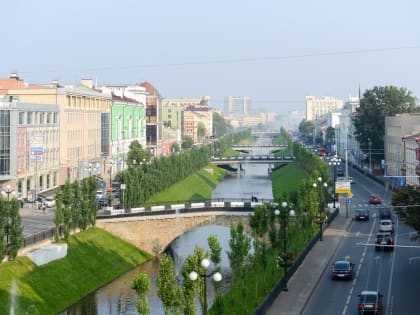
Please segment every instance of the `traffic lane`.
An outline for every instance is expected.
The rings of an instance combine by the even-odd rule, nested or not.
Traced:
[[[361,192],[367,202],[370,194],[378,194],[383,197],[384,202],[389,203],[392,194],[387,187],[380,183],[370,178],[365,176],[357,171],[352,169],[351,172],[349,170],[349,176],[352,176],[355,180],[354,184],[351,185],[351,189],[356,191]]]
[[[55,227],[54,223],[52,220],[44,218],[42,221],[41,218],[35,218],[25,217],[27,218],[22,218],[23,232],[23,236],[26,237],[51,229],[51,228]]]
[[[374,224],[370,221],[366,222],[352,222],[347,233],[343,239],[338,249],[315,289],[311,297],[305,306],[303,314],[309,315],[342,314],[344,306],[348,305],[349,296],[357,276],[356,273],[353,280],[332,280],[331,275],[331,269],[333,262],[340,260],[344,260],[348,256],[355,265],[355,270],[357,270],[363,253],[364,248],[358,244],[364,243],[373,229]]]
[[[387,313],[389,315],[408,314],[412,314],[414,310],[418,309],[418,299],[420,288],[419,276],[420,268],[420,250],[418,242],[410,240],[410,232],[414,231],[412,228],[402,223],[400,223],[397,230],[395,256],[396,261],[394,266],[392,290],[387,302],[388,306]]]

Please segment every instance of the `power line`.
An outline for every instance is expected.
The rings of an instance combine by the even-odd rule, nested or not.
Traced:
[[[292,55],[245,58],[226,59],[222,59],[210,61],[183,62],[175,63],[150,64],[130,65],[110,67],[103,66],[103,67],[88,68],[81,71],[102,71],[135,69],[136,68],[148,68],[171,67],[176,67],[194,65],[205,65],[224,64],[241,63],[265,61],[286,60],[295,59],[316,57],[333,56],[348,55],[381,52],[399,51],[406,50],[419,49],[420,46],[401,46],[399,47],[376,48],[342,51],[313,53]],[[43,72],[62,72],[64,69],[58,69],[54,70],[24,71],[19,72],[22,74],[33,74]],[[9,74],[3,72],[2,75]]]

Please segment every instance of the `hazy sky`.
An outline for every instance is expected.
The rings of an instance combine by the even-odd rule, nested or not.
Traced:
[[[282,113],[292,109],[305,110],[305,95],[338,97],[347,100],[349,95],[357,96],[359,84],[362,91],[376,86],[393,85],[407,88],[415,97],[420,97],[420,0],[353,0],[349,1],[329,0],[252,0],[215,0],[211,1],[189,0],[68,0],[3,0],[1,4],[1,22],[0,77],[7,77],[13,71],[18,71],[22,79],[31,83],[46,83],[58,78],[61,84],[76,84],[83,78],[92,78],[100,84],[133,84],[147,80],[157,88],[163,97],[186,97],[211,96],[213,107],[221,107],[224,96],[251,96],[254,108]]]

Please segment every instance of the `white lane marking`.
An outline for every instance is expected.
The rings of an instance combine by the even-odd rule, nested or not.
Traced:
[[[388,288],[387,301],[386,313],[387,315],[391,315],[392,314],[393,298],[391,302],[391,293],[393,278],[394,272],[395,256],[396,258],[395,252],[397,249],[398,248],[394,248],[394,254],[392,257],[391,267],[390,280]],[[399,222],[398,217],[397,215],[396,220],[397,222],[395,230],[395,240],[394,238],[395,243],[393,244],[397,245],[398,243],[398,236]]]
[[[358,266],[357,271],[355,275],[355,279],[353,281],[352,286],[349,291],[349,293],[347,297],[347,300],[342,312],[342,315],[346,315],[347,310],[355,285],[357,281],[358,276],[365,257],[368,246],[365,246],[359,263]],[[373,221],[373,223],[370,231],[368,237],[367,243],[369,243],[371,238],[373,234],[373,230],[376,225],[376,217]]]

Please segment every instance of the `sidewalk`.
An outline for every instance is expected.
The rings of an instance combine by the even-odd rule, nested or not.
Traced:
[[[288,292],[282,292],[276,299],[270,308],[266,313],[268,315],[296,315],[301,314],[314,289],[328,266],[340,243],[346,233],[351,222],[351,218],[347,218],[342,214],[338,214],[329,227],[324,232],[323,237],[323,241],[318,241],[293,276],[288,280]]]

